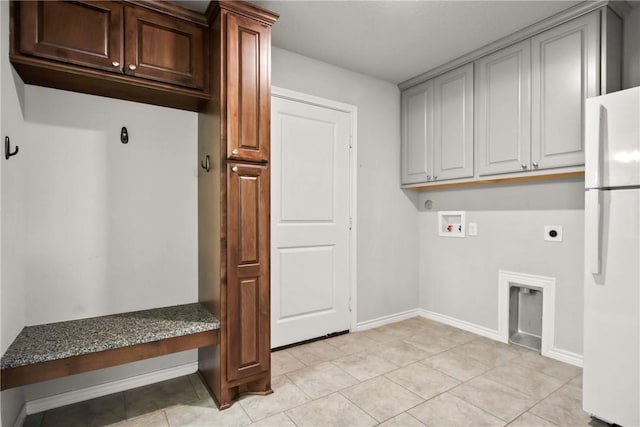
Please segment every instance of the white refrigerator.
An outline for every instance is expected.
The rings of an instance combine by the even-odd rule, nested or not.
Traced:
[[[583,365],[583,409],[593,416],[607,422],[630,427],[640,426],[640,87],[587,99],[585,117],[586,166],[585,221],[584,353]]]

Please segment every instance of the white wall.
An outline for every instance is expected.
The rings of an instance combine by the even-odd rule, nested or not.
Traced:
[[[420,304],[423,309],[498,331],[498,269],[557,278],[556,301],[555,348],[582,355],[583,291],[584,190],[582,180],[566,180],[546,183],[505,185],[492,187],[422,192],[417,203],[420,211]],[[437,231],[437,214],[438,210],[466,210],[468,222],[478,223],[478,237],[469,236],[463,239],[439,237]],[[561,225],[563,229],[563,243],[545,242],[543,238],[544,225]],[[432,201],[432,210],[426,210],[423,203],[428,199]]]
[[[25,219],[27,226],[25,245],[25,263],[26,321],[29,325],[186,303],[197,301],[197,117],[195,113],[27,85],[25,97],[26,138],[22,154],[25,172]],[[128,127],[130,141],[125,145],[120,142],[120,128]]]
[[[625,18],[623,25],[623,87],[626,88],[640,86],[640,6],[636,6]]]
[[[400,167],[400,96],[398,88],[393,84],[343,69],[281,49],[274,48],[272,54],[272,84],[278,87],[297,91],[354,105],[358,108],[358,130],[357,219],[358,247],[357,272],[358,276],[357,297],[357,319],[361,322],[417,308],[418,295],[417,250],[417,212],[412,202],[416,194],[403,192],[399,187]]]
[[[8,60],[9,40],[9,3],[2,1],[0,5],[0,77],[0,135],[2,139],[2,153],[0,159],[0,290],[0,352],[4,352],[25,324],[23,281],[24,266],[23,257],[24,224],[23,217],[23,201],[22,197],[24,157],[21,152],[7,161],[4,157],[4,136],[10,136],[13,150],[16,144],[23,148],[23,117],[21,108],[23,84],[14,74]],[[24,403],[24,394],[21,388],[0,392],[1,425],[13,425]]]

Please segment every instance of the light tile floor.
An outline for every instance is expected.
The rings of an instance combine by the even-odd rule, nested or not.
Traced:
[[[582,376],[579,368],[546,358],[521,348],[496,342],[446,325],[417,317],[374,329],[341,336],[272,353],[273,394],[268,396],[246,396],[226,411],[218,411],[196,374],[28,416],[25,426],[151,426],[425,426],[505,426],[524,427],[605,425],[590,418],[581,408]]]

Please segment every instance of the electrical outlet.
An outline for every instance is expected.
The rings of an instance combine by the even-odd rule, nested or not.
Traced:
[[[562,242],[563,238],[562,226],[552,225],[544,226],[544,240],[554,242]]]

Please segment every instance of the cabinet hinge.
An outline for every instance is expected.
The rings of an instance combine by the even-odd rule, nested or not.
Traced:
[[[353,221],[351,216],[349,219],[349,230],[352,230],[352,227]]]
[[[350,135],[349,143],[349,147],[350,149],[353,148],[353,136]]]

